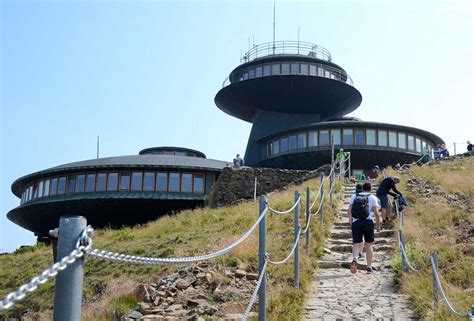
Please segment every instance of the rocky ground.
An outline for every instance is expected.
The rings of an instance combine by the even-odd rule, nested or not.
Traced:
[[[210,265],[205,262],[183,268],[153,284],[141,285],[137,292],[138,297],[142,301],[135,310],[122,317],[122,321],[141,320],[206,320],[210,319],[229,320],[240,320],[241,315],[244,311],[257,282],[258,274],[236,269],[230,269],[215,265]],[[256,315],[252,312],[251,316]]]
[[[418,319],[416,315],[410,310],[407,297],[397,292],[393,285],[393,275],[391,267],[392,254],[396,241],[391,230],[383,230],[376,234],[373,265],[377,270],[372,274],[367,274],[365,259],[359,260],[358,273],[351,275],[349,268],[352,260],[351,247],[351,232],[347,217],[348,199],[355,189],[355,184],[346,185],[344,196],[346,200],[340,205],[339,216],[336,220],[331,231],[332,235],[327,241],[325,249],[325,254],[320,261],[319,268],[312,287],[307,297],[304,320],[368,320],[372,319],[385,320],[409,320]]]

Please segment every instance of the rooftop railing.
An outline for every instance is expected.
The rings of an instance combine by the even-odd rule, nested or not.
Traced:
[[[241,57],[241,62],[248,62],[265,56],[282,55],[298,55],[311,57],[328,61],[332,60],[330,52],[325,48],[314,43],[298,41],[277,41],[273,42],[269,42],[255,45]]]

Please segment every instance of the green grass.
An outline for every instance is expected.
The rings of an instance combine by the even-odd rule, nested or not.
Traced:
[[[254,223],[258,216],[258,203],[244,202],[234,206],[211,209],[206,208],[181,212],[177,215],[163,217],[156,221],[140,226],[118,230],[96,230],[93,239],[93,247],[101,249],[105,249],[134,255],[167,257],[196,255],[217,250],[235,241]],[[152,282],[180,268],[180,266],[147,266],[123,264],[86,257],[83,302],[83,320],[112,320],[119,314],[130,310],[137,302],[136,288],[141,283]],[[300,290],[293,289],[293,273],[292,258],[288,264],[278,267],[268,267],[268,306],[267,311],[269,320],[299,319],[303,312],[304,295],[311,283],[316,268],[317,255],[322,253],[323,238],[327,236],[323,232],[330,225],[335,211],[330,208],[326,197],[324,226],[320,226],[319,220],[313,219],[312,224],[310,254],[309,258],[301,249]],[[46,268],[52,263],[51,249],[42,244],[29,249],[0,257],[0,298]],[[267,250],[273,260],[278,260],[286,256],[293,241],[294,217],[293,213],[286,215],[267,215]],[[15,317],[26,316],[32,319],[51,319],[54,283],[50,281],[6,312],[4,317]],[[258,228],[242,245],[233,252],[211,262],[233,268],[237,267],[257,272],[258,261]],[[315,191],[319,185],[319,178],[269,196],[269,202],[275,209],[288,209],[293,203],[295,188],[303,193],[308,185]],[[300,213],[300,225],[304,227],[305,195]],[[342,187],[338,185],[336,189],[340,191]],[[315,196],[313,191],[311,200]]]
[[[407,245],[407,254],[411,263],[417,268],[423,268],[420,273],[402,273],[399,250],[394,257],[393,264],[395,275],[395,281],[410,298],[413,307],[423,319],[436,320],[460,320],[449,312],[444,304],[440,294],[437,308],[433,303],[431,264],[429,260],[429,255],[434,252],[438,253],[439,270],[443,287],[450,302],[458,312],[464,312],[469,311],[474,303],[474,276],[473,272],[474,260],[472,249],[472,236],[468,236],[462,226],[469,226],[474,223],[472,208],[473,201],[474,159],[470,158],[457,161],[447,162],[432,166],[414,167],[405,175],[396,174],[402,179],[401,188],[411,206],[405,210],[404,235]],[[414,176],[421,178],[432,186],[439,186],[443,194],[426,197],[409,192],[406,183],[409,178]],[[467,198],[471,208],[466,210],[454,204],[448,204],[444,194],[463,193]]]

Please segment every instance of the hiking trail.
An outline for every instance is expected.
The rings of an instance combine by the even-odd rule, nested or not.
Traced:
[[[419,320],[417,316],[409,307],[408,297],[397,292],[393,284],[392,257],[396,243],[393,230],[382,230],[375,234],[373,266],[376,270],[371,274],[367,274],[365,257],[358,260],[358,272],[352,275],[349,269],[352,258],[352,244],[351,227],[348,222],[347,211],[349,205],[348,201],[351,194],[355,192],[355,184],[345,184],[344,197],[338,208],[338,215],[331,230],[331,237],[327,239],[324,250],[325,253],[319,262],[319,269],[307,295],[305,306],[304,320],[363,320],[379,318],[385,320]],[[372,192],[376,191],[376,186],[372,186]]]

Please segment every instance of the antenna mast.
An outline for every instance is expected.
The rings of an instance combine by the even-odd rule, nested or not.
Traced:
[[[97,136],[97,160],[99,157],[99,136]]]
[[[273,13],[273,54],[275,54],[275,12],[276,0],[274,0]]]

